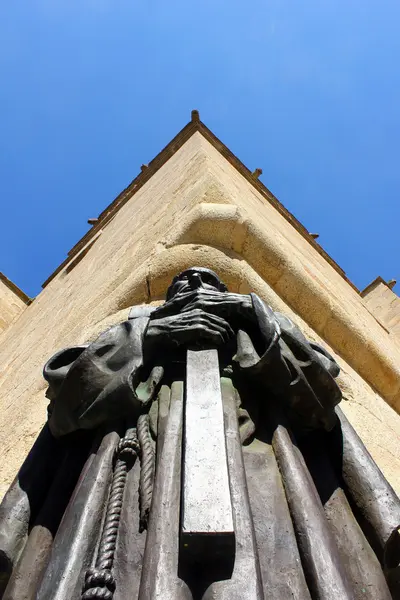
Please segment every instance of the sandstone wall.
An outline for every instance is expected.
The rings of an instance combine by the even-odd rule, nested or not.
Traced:
[[[378,278],[374,283],[367,287],[362,294],[364,302],[373,315],[385,326],[396,340],[400,343],[400,298],[393,291],[386,282]]]
[[[184,267],[195,264],[213,267],[226,281],[232,291],[255,291],[275,308],[287,313],[314,339],[322,340],[334,350],[342,367],[341,382],[345,397],[343,408],[392,485],[400,492],[400,418],[387,402],[396,405],[399,396],[400,382],[397,376],[400,360],[399,352],[385,331],[365,307],[360,297],[294,227],[277,212],[200,133],[195,133],[116,214],[103,230],[49,284],[19,318],[0,338],[0,480],[3,492],[7,488],[46,418],[45,383],[41,375],[44,362],[58,349],[90,340],[111,324],[125,319],[132,304],[161,300],[171,276]]]
[[[1,272],[0,275],[0,334],[16,320],[21,313],[26,307],[26,301],[16,292],[15,287]]]

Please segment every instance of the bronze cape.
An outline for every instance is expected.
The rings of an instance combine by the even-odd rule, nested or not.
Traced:
[[[266,307],[257,296],[252,295],[258,324],[256,333],[238,332],[234,360],[222,359],[221,380],[230,484],[236,540],[236,557],[232,575],[224,580],[212,565],[188,576],[179,564],[179,525],[181,453],[184,396],[184,363],[179,356],[153,357],[148,365],[143,355],[143,337],[152,309],[145,306],[132,308],[129,320],[114,326],[89,345],[60,351],[47,363],[44,373],[49,385],[49,419],[0,506],[0,559],[2,600],[76,600],[94,598],[121,600],[179,599],[324,600],[350,599],[387,600],[400,597],[399,550],[400,502],[338,406],[341,394],[333,378],[339,373],[334,359],[318,345],[308,342],[290,320]],[[263,340],[271,340],[271,326],[277,331],[267,348]]]

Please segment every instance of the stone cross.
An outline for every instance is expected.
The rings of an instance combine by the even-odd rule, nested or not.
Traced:
[[[193,565],[220,564],[220,571],[224,571],[224,565],[233,565],[235,553],[235,536],[233,522],[225,437],[224,420],[218,354],[217,350],[187,350],[187,357],[183,451],[183,488],[181,504],[181,521],[180,560]]]

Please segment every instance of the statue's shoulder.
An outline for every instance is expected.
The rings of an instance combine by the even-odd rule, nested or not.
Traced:
[[[148,318],[156,308],[155,306],[152,306],[144,304],[142,305],[138,305],[131,307],[128,317],[128,321],[129,320],[140,318]]]
[[[274,311],[275,318],[276,318],[282,330],[286,331],[297,330],[299,329],[291,319],[286,315],[280,312],[276,311]]]

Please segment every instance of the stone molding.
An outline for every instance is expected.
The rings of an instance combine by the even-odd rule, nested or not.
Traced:
[[[389,338],[387,333],[368,311],[359,295],[354,291],[354,300],[359,303],[359,310],[363,312],[358,320],[349,313],[345,302],[341,303],[322,286],[295,256],[291,255],[273,236],[267,234],[246,216],[244,211],[233,205],[200,203],[191,210],[176,232],[169,234],[158,246],[158,251],[149,258],[136,279],[145,278],[147,283],[148,296],[140,301],[154,301],[162,298],[173,275],[193,264],[210,267],[217,271],[233,291],[245,293],[251,288],[272,304],[274,308],[286,310],[279,298],[286,303],[324,340],[356,370],[369,384],[373,386],[396,411],[400,412],[400,351]],[[143,292],[143,286],[138,291],[131,290],[130,297],[138,301]],[[268,291],[270,285],[274,294]]]

